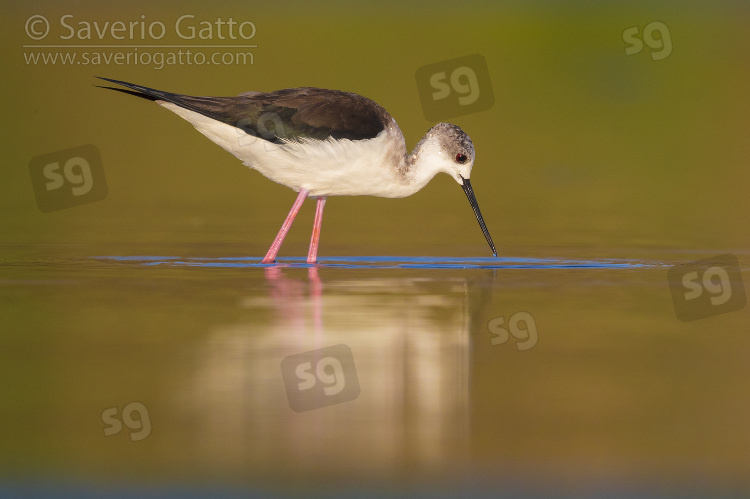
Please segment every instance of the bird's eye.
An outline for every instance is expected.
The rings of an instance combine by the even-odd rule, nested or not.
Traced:
[[[457,162],[462,164],[466,162],[467,160],[467,156],[459,153],[459,154],[456,155],[456,160]]]

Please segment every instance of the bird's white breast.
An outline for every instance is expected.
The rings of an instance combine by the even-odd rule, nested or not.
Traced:
[[[249,135],[237,128],[165,101],[156,101],[162,106],[174,112],[194,125],[197,130],[242,161],[246,165],[257,170],[269,179],[298,191],[303,188],[310,191],[310,196],[355,195],[371,195],[385,197],[403,197],[412,194],[416,190],[405,174],[398,169],[402,166],[405,150],[403,137],[396,125],[387,128],[373,139],[361,140],[336,139],[320,140],[308,139],[277,144]]]

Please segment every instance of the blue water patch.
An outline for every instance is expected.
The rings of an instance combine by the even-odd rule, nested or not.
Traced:
[[[483,257],[475,258],[441,257],[373,256],[341,257],[320,257],[317,264],[308,264],[305,257],[294,257],[278,258],[275,264],[261,264],[262,257],[230,257],[214,258],[163,256],[96,256],[97,260],[109,260],[147,266],[226,268],[264,268],[268,267],[303,268],[313,267],[326,268],[359,269],[371,268],[392,269],[402,268],[413,269],[568,269],[575,268],[598,269],[629,269],[662,268],[670,265],[661,262],[618,259],[596,260],[587,260],[509,257]]]

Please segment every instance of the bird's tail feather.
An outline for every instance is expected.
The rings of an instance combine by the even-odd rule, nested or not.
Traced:
[[[222,98],[212,97],[197,97],[178,94],[162,91],[131,83],[102,77],[97,78],[126,87],[129,90],[112,87],[100,87],[125,93],[153,101],[165,101],[220,121],[226,122],[226,117],[220,114],[220,110]]]

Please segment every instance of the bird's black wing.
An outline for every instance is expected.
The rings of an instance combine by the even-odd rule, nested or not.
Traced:
[[[347,92],[308,87],[285,89],[267,93],[249,93],[234,97],[201,97],[184,95],[161,91],[130,83],[104,78],[99,78],[125,87],[131,90],[105,87],[154,101],[166,101],[216,120],[241,129],[251,135],[278,143],[284,140],[299,140],[305,138],[323,140],[328,138],[358,140],[374,138],[389,124],[391,117],[383,108],[373,101],[357,94]]]

